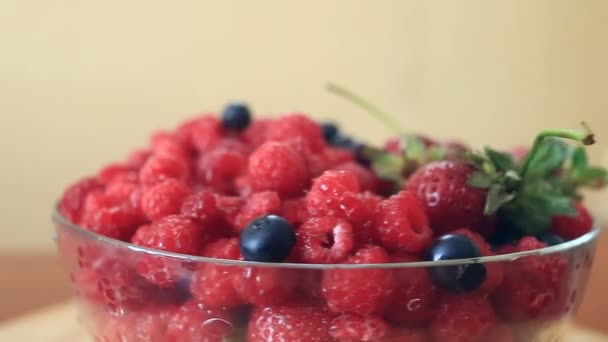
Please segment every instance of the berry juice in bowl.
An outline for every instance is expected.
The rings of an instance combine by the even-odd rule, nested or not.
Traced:
[[[461,143],[439,141],[426,136],[403,133],[392,119],[367,101],[335,85],[330,89],[359,105],[400,133],[381,148],[367,145],[344,133],[333,123],[318,123],[301,113],[289,113],[273,119],[254,117],[244,103],[229,104],[221,113],[195,117],[173,130],[153,133],[147,148],[133,151],[124,161],[106,166],[95,175],[81,179],[66,189],[54,214],[59,252],[72,284],[80,309],[80,319],[97,342],[166,341],[350,341],[410,342],[553,341],[564,340],[572,316],[580,302],[590,270],[599,231],[580,196],[581,188],[601,188],[607,180],[606,170],[589,164],[584,146],[593,144],[593,135],[585,124],[582,130],[551,129],[540,132],[527,151],[514,153],[486,148],[480,153]]]

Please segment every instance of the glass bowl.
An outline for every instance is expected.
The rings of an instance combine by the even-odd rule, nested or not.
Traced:
[[[349,319],[367,323],[371,335],[363,337],[365,341],[459,341],[563,341],[574,312],[581,300],[592,263],[599,229],[594,230],[574,240],[538,250],[472,259],[431,262],[409,262],[385,264],[272,264],[189,256],[149,249],[95,234],[71,223],[55,212],[53,216],[59,253],[72,285],[79,305],[80,319],[95,340],[101,342],[180,341],[357,341],[349,338],[332,339],[345,333],[344,325]],[[460,274],[480,265],[485,268],[487,276],[480,289],[467,292],[451,291],[436,286],[430,280],[429,274]],[[300,332],[297,338],[279,339],[279,330],[258,328],[270,323]],[[153,265],[156,272],[151,276],[170,281],[152,283],[140,276],[142,270]],[[357,311],[359,315],[342,316],[342,323],[327,309],[327,305],[335,310]],[[296,324],[308,324],[310,334],[304,329]],[[294,322],[294,315],[298,315],[300,321]],[[317,338],[320,331],[326,339]]]

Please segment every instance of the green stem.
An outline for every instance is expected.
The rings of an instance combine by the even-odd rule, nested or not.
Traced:
[[[590,145],[595,143],[593,134],[586,123],[584,122],[580,124],[583,126],[583,131],[577,130],[549,129],[541,132],[536,137],[531,150],[527,155],[524,161],[521,173],[521,177],[524,178],[542,143],[545,138],[553,137],[567,139],[579,142],[585,145]]]
[[[327,87],[328,91],[344,98],[365,110],[367,112],[372,115],[379,120],[386,126],[398,134],[402,134],[403,132],[400,127],[400,124],[396,121],[389,115],[380,109],[380,108],[366,100],[362,97],[340,86],[330,83],[329,83]]]

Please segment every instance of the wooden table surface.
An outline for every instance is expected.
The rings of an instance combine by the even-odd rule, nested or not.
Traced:
[[[71,302],[67,302],[38,311],[27,314],[19,318],[5,322],[0,325],[0,341],[15,342],[85,342],[90,340],[76,322],[76,306]],[[563,341],[572,342],[608,342],[608,336],[604,335],[588,330],[580,328],[572,329],[571,335]]]

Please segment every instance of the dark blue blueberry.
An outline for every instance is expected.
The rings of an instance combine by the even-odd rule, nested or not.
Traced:
[[[455,292],[464,292],[477,290],[486,278],[486,269],[484,265],[480,263],[469,263],[456,265],[429,267],[429,272],[431,277],[436,283],[442,287]],[[427,260],[432,261],[478,258],[481,257],[481,253],[477,245],[470,239],[464,236],[456,234],[449,234],[443,236],[436,240],[427,252]]]
[[[244,130],[251,122],[251,116],[249,108],[245,104],[239,103],[232,103],[226,106],[222,114],[222,123],[225,128],[229,130],[240,131]]]
[[[339,134],[338,133],[329,143],[330,145],[335,147],[342,148],[353,148],[355,145],[355,141],[351,138],[350,137]]]
[[[289,255],[296,242],[296,237],[293,226],[282,217],[275,215],[266,215],[258,218],[248,224],[240,235],[240,250],[246,261],[271,262],[280,262],[286,259]]]
[[[371,165],[371,161],[368,156],[367,157],[366,150],[367,146],[364,144],[356,144],[353,149],[353,154],[356,162],[363,166],[368,167]]]
[[[324,138],[326,142],[330,143],[338,133],[338,128],[336,124],[332,122],[326,122],[321,124],[322,133]]]
[[[503,227],[499,227],[493,235],[489,240],[490,245],[492,246],[493,250],[497,250],[506,245],[515,245],[521,239],[522,235],[514,229]]]
[[[564,242],[565,242],[565,240],[559,236],[554,234],[548,233],[546,233],[538,237],[538,240],[548,245],[548,246],[552,246],[560,244]]]

